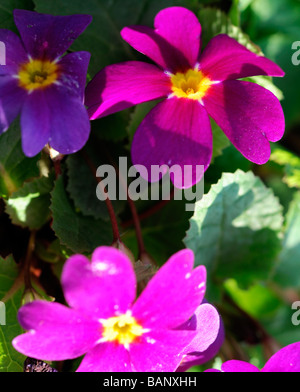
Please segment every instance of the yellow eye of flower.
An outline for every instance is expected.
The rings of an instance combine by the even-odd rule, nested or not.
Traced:
[[[145,331],[141,325],[137,323],[134,317],[128,314],[123,314],[123,315],[115,317],[110,318],[105,320],[101,320],[103,328],[103,341],[107,341],[111,342],[115,341],[127,347],[133,342],[135,341],[137,337],[141,336]]]
[[[56,63],[45,60],[30,60],[29,62],[22,65],[19,70],[18,75],[19,82],[19,86],[29,91],[32,91],[38,89],[42,89],[53,84],[58,79],[60,71],[59,67]]]
[[[175,96],[179,98],[186,98],[194,100],[198,100],[202,99],[209,89],[212,83],[212,81],[200,71],[196,70],[190,70],[185,73],[177,73],[171,77],[172,86],[172,90]]]

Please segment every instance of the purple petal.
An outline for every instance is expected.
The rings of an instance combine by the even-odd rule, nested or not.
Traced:
[[[4,29],[0,29],[0,42],[3,42],[5,46],[5,65],[0,65],[0,75],[12,74],[16,74],[20,64],[24,63],[28,61],[28,57],[26,53],[22,43],[19,37],[14,33],[9,30]]]
[[[142,324],[144,328],[175,328],[179,326],[189,319],[202,301],[205,292],[206,284],[206,271],[204,266],[200,266],[193,270],[194,255],[192,251],[186,249],[174,254],[160,269],[148,284],[137,300],[132,309],[133,316]]]
[[[22,89],[18,87],[18,81],[10,76],[0,76],[0,134],[8,129],[10,125],[20,112],[23,104],[28,94]]]
[[[140,341],[132,344],[129,349],[132,363],[137,372],[174,372],[179,365],[182,359],[184,347],[192,340],[196,333],[192,331],[170,331],[154,330],[140,337]]]
[[[85,257],[81,255],[75,255],[70,257],[66,263],[62,275],[62,281],[65,297],[70,306],[84,314],[88,314],[93,317],[102,318],[112,317],[118,313],[125,313],[130,307],[135,298],[136,292],[136,280],[133,268],[129,259],[121,252],[116,249],[108,247],[100,247],[94,251],[91,262]]]
[[[22,146],[24,154],[29,157],[32,157],[39,153],[47,143],[50,136],[50,116],[49,109],[44,90],[38,90],[28,95],[22,109],[21,118]]]
[[[109,342],[110,343],[103,343],[99,344],[89,352],[87,354],[83,359],[77,371],[78,372],[130,372],[134,371],[131,364],[128,351],[121,345]]]
[[[196,310],[192,318],[185,324],[178,328],[180,330],[196,330],[197,334],[191,343],[184,349],[185,356],[178,370],[179,371],[185,371],[193,366],[204,364],[213,358],[218,352],[224,341],[224,326],[216,309],[211,305],[206,303],[200,305]]]
[[[210,163],[212,154],[212,135],[210,121],[207,112],[199,102],[187,99],[179,99],[175,97],[166,100],[158,104],[145,118],[135,133],[131,150],[133,165],[144,165],[148,172],[148,176],[147,180],[151,182],[156,182],[167,172],[168,168],[172,168],[171,179],[174,184],[177,188],[189,188],[200,180]],[[158,169],[159,166],[163,166],[161,171],[155,176],[154,169]]]
[[[201,55],[199,61],[201,70],[210,77],[209,78],[215,81],[221,81],[229,79],[236,79],[258,75],[265,75],[282,77],[284,74],[283,70],[276,64],[270,60],[262,56],[260,56],[250,51],[233,39],[225,34],[221,34],[211,39]]]
[[[59,82],[70,94],[74,94],[82,100],[83,100],[86,81],[87,72],[90,58],[90,53],[82,51],[68,54],[59,61],[59,65],[62,73]]]
[[[135,26],[125,27],[121,32],[122,38],[137,50],[150,58],[166,71],[173,72],[184,71],[195,66],[200,52],[200,44],[201,26],[196,16],[190,11],[185,8],[179,7],[171,7],[163,10],[158,13],[154,22],[155,30],[144,26]]]
[[[223,372],[259,372],[259,369],[255,366],[249,363],[243,361],[235,360],[230,360],[223,363],[221,368]]]
[[[89,108],[89,112],[91,120],[101,117],[123,110],[137,104],[148,101],[166,97],[171,93],[171,85],[170,78],[154,65],[135,61],[125,62],[125,63],[110,65],[101,70],[88,85],[86,91],[86,104]]]
[[[50,124],[51,134],[49,140],[49,145],[62,154],[70,154],[79,151],[85,144],[89,138],[90,130],[90,123],[87,112],[82,102],[78,97],[71,94],[66,90],[65,86],[53,85],[45,91],[46,97],[48,104],[50,116]]]
[[[280,103],[273,93],[254,83],[239,81],[226,81],[211,86],[209,93],[203,99],[204,105],[208,112],[224,132],[235,147],[249,160],[257,164],[263,164],[267,162],[270,156],[270,146],[268,141],[276,142],[283,136],[285,125],[284,115]]]
[[[87,15],[54,16],[23,10],[14,10],[14,17],[15,23],[20,33],[21,37],[28,52],[33,58],[45,58],[53,60],[64,54],[66,50],[70,47],[73,42],[86,28],[91,23],[92,17]]]
[[[269,359],[261,371],[265,372],[300,372],[300,341],[289,345],[281,349]]]
[[[12,343],[15,349],[27,356],[43,360],[59,360],[72,359],[80,356],[92,348],[100,337],[99,329],[100,327],[99,323],[93,321],[83,317],[81,314],[60,304],[43,301],[35,301],[25,305],[19,310],[18,317],[20,324],[24,329],[29,330],[27,333],[17,336]]]

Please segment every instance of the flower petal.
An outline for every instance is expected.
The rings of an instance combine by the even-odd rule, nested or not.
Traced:
[[[134,165],[142,165],[147,168],[149,178],[145,178],[151,182],[156,182],[171,168],[171,180],[177,188],[189,188],[200,180],[210,163],[212,154],[212,135],[210,121],[207,112],[199,102],[187,99],[179,99],[175,97],[166,100],[158,104],[145,118],[135,133],[131,150],[132,160]],[[162,170],[155,175],[155,169],[163,165]]]
[[[80,15],[58,16],[49,15],[18,9],[20,10],[14,10],[14,17],[15,23],[21,35],[21,37],[28,52],[33,58],[45,58],[53,60],[64,54],[66,50],[70,47],[73,42],[86,28],[91,23],[92,17],[88,15]]]
[[[256,54],[247,49],[232,38],[225,34],[221,34],[211,39],[201,55],[199,61],[200,65],[200,69],[214,81],[221,81],[229,79],[236,79],[258,75],[264,75],[281,77],[284,76],[284,71],[276,64],[270,60],[262,56]]]
[[[82,102],[79,98],[69,93],[65,86],[53,85],[45,91],[48,104],[50,116],[51,127],[51,134],[49,140],[51,147],[62,154],[70,154],[79,151],[85,144],[89,138],[90,130],[90,122],[88,116],[87,111]]]
[[[88,85],[86,91],[86,104],[89,108],[89,115],[92,120],[101,117],[123,110],[140,103],[165,97],[171,93],[171,85],[170,78],[154,65],[136,61],[132,61],[108,66],[101,70]]]
[[[70,94],[74,94],[82,100],[83,100],[84,96],[84,92],[86,84],[86,79],[89,62],[91,56],[89,52],[80,51],[68,54],[62,58],[59,62],[61,69],[62,75],[59,82]]]
[[[211,86],[209,92],[203,99],[204,105],[208,112],[224,132],[235,147],[249,160],[257,164],[263,164],[267,162],[270,156],[270,146],[268,141],[276,142],[283,136],[285,125],[284,115],[280,103],[273,93],[256,84],[242,81],[226,81]]]
[[[62,275],[62,283],[64,290],[65,297],[70,306],[84,314],[88,314],[93,317],[102,318],[112,317],[117,312],[125,313],[128,310],[135,298],[136,292],[136,280],[133,268],[129,259],[121,252],[116,249],[108,247],[100,247],[95,250],[92,257],[92,262],[82,255],[74,255],[69,258],[64,267]]]
[[[223,372],[259,372],[259,369],[255,366],[249,363],[243,361],[237,360],[230,360],[223,363],[221,368]]]
[[[63,305],[39,300],[25,305],[19,310],[18,317],[21,326],[30,332],[17,336],[12,343],[15,349],[27,356],[43,360],[59,360],[72,359],[82,355],[94,346],[100,336],[98,323],[83,317],[82,315]]]
[[[27,61],[28,61],[28,57],[26,53],[22,43],[20,39],[16,34],[9,30],[4,29],[0,29],[0,40],[5,46],[5,65],[0,65],[0,75],[12,74],[15,73],[16,75],[19,65]]]
[[[32,157],[38,154],[48,142],[50,135],[50,118],[48,104],[43,90],[38,90],[28,95],[22,109],[21,118],[22,146],[25,156]]]
[[[174,254],[160,269],[150,281],[135,303],[132,309],[132,313],[145,329],[154,327],[159,329],[166,328],[176,328],[189,319],[202,301],[205,292],[206,284],[206,271],[204,266],[200,266],[193,270],[194,255],[192,251],[185,249]]]
[[[224,326],[216,309],[212,305],[205,303],[199,306],[190,320],[177,329],[180,330],[196,330],[197,334],[190,344],[184,349],[185,356],[178,370],[179,371],[185,371],[193,366],[204,364],[213,358],[218,352],[224,340]]]
[[[289,345],[281,349],[270,358],[265,365],[262,370],[264,372],[300,372],[300,341]]]
[[[150,58],[166,71],[173,72],[184,71],[195,66],[200,52],[200,43],[201,27],[196,15],[184,7],[172,7],[161,10],[157,15],[154,22],[155,30],[144,26],[133,26],[125,27],[121,32],[122,38],[137,50]]]
[[[20,112],[23,104],[28,94],[25,91],[18,87],[18,81],[15,79],[8,75],[9,76],[1,76],[0,79],[0,134],[8,129],[10,125]]]
[[[182,359],[184,347],[192,340],[195,335],[195,331],[175,331],[171,330],[167,331],[161,330],[154,330],[141,337],[139,342],[135,342],[129,347],[130,357],[133,365],[137,372],[174,372],[178,367]]]
[[[124,347],[123,345],[120,345],[109,342],[110,343],[103,343],[99,344],[90,351],[83,359],[78,369],[77,368],[77,372],[130,372],[134,371],[131,364],[128,351]]]

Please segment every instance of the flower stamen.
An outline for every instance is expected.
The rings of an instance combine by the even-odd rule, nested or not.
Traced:
[[[192,69],[184,73],[179,72],[171,76],[172,90],[175,96],[179,98],[186,98],[200,101],[206,94],[210,87],[213,82],[206,76],[200,71],[196,69],[192,70]]]
[[[29,91],[46,88],[56,82],[58,78],[60,73],[59,66],[55,62],[51,62],[47,60],[36,60],[30,59],[30,61],[22,65],[21,66],[18,73],[19,86]]]

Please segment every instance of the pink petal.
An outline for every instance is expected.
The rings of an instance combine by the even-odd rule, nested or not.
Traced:
[[[175,97],[166,100],[158,104],[145,118],[135,133],[131,150],[133,165],[144,165],[148,172],[148,176],[147,180],[151,182],[156,182],[166,173],[168,168],[172,168],[175,171],[171,175],[171,180],[177,188],[188,188],[199,181],[210,163],[212,154],[212,136],[210,122],[207,112],[199,102],[186,99],[179,99]],[[155,175],[154,169],[164,165],[162,172]],[[146,175],[141,171],[142,176]],[[196,167],[202,165],[205,167]]]
[[[182,359],[184,347],[192,340],[196,333],[192,331],[176,331],[170,330],[168,331],[154,330],[144,335],[140,338],[140,342],[135,342],[129,347],[131,362],[132,360],[133,365],[137,372],[174,372],[179,365]]]
[[[249,160],[257,164],[263,164],[267,162],[270,156],[270,146],[268,141],[276,142],[283,136],[285,125],[284,115],[280,103],[273,93],[254,83],[239,81],[226,81],[211,86],[209,92],[203,99],[204,105],[208,112],[224,132],[235,147]]]
[[[193,252],[187,249],[178,252],[171,257],[160,269],[148,284],[137,300],[132,309],[133,316],[142,324],[144,328],[175,328],[179,326],[189,319],[202,301],[205,292],[206,272],[205,267],[201,266],[193,270],[194,256]]]
[[[255,366],[249,363],[243,361],[237,360],[230,360],[224,363],[223,363],[221,368],[223,372],[259,372],[259,369]]]
[[[225,34],[221,34],[211,39],[201,55],[199,61],[201,70],[210,77],[213,81],[221,81],[229,79],[237,79],[257,75],[265,75],[282,77],[284,74],[283,70],[276,64],[270,60],[262,56],[260,56],[250,51],[233,39]]]
[[[122,38],[137,50],[150,58],[165,70],[172,72],[176,72],[190,68],[194,68],[197,61],[200,50],[200,41],[201,27],[199,22],[195,15],[190,11],[181,7],[171,7],[163,10],[158,13],[154,21],[155,30],[144,26],[133,26],[125,27],[121,32]]]
[[[21,116],[22,144],[22,146],[25,156],[32,157],[39,153],[48,142],[50,135],[50,116],[48,104],[44,90],[37,90],[28,96],[23,106]]]
[[[269,359],[261,371],[265,372],[300,372],[300,341],[289,345],[281,349]]]
[[[96,341],[101,337],[100,328],[100,324],[84,317],[79,313],[60,304],[43,301],[35,301],[25,305],[19,310],[18,317],[21,326],[30,332],[17,336],[12,343],[15,349],[27,356],[43,360],[59,360],[72,359],[82,355],[94,346]]]
[[[140,103],[165,97],[169,95],[171,91],[171,85],[170,78],[154,65],[136,61],[125,62],[125,63],[110,65],[101,70],[88,85],[86,89],[86,100],[85,104],[89,107],[89,114],[91,120],[101,117],[123,110]]]
[[[130,372],[134,371],[131,364],[128,351],[121,345],[109,342],[110,343],[103,343],[99,344],[90,351],[83,359],[77,371],[78,372]]]
[[[127,311],[135,298],[136,292],[136,280],[134,271],[131,262],[123,253],[116,249],[108,247],[100,247],[94,251],[91,262],[85,257],[81,255],[74,255],[69,258],[64,267],[62,275],[62,283],[66,300],[71,307],[85,314],[98,318],[105,318],[114,316],[118,312],[123,313]]]

